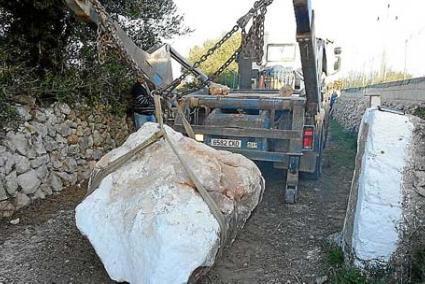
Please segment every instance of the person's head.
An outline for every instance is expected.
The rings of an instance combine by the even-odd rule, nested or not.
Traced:
[[[138,77],[136,81],[138,81],[136,82],[142,85],[146,82],[145,81],[144,78],[140,77]]]
[[[138,77],[140,78],[137,78],[137,83],[138,83],[143,86],[146,87],[148,87],[151,91],[156,89],[156,87],[151,81],[146,79],[142,77]]]

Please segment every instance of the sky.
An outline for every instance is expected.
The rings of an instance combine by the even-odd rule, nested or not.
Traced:
[[[401,71],[405,70],[415,76],[425,76],[425,0],[311,0],[316,17],[316,28],[318,36],[332,40],[343,49],[343,61],[341,75],[345,75],[352,71],[361,72],[369,72],[379,70],[384,57],[387,65],[394,70]],[[191,47],[201,44],[205,40],[219,37],[233,27],[239,17],[248,11],[255,0],[174,0],[180,12],[185,15],[186,24],[196,31],[188,35],[168,41],[183,55],[187,55]],[[266,23],[266,31],[283,42],[295,42],[295,19],[291,0],[276,0],[269,8]]]

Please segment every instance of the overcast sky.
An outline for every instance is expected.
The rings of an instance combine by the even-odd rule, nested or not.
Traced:
[[[416,76],[425,75],[425,0],[311,0],[316,14],[316,28],[319,36],[333,40],[339,45],[343,47],[343,72],[377,70],[381,64],[385,49],[387,63],[395,70],[404,71],[406,61],[406,70]],[[218,37],[232,27],[240,16],[249,10],[255,0],[174,0],[180,10],[185,16],[187,25],[196,30],[191,35],[175,39],[171,43],[185,56],[193,45],[200,44],[207,39]],[[266,30],[273,35],[279,35],[283,41],[295,41],[295,22],[292,4],[292,0],[275,0],[269,9],[266,25]]]

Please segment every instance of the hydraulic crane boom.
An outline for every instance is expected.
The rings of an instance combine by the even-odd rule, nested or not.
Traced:
[[[202,81],[208,80],[208,77],[197,68],[193,68],[190,63],[185,60],[181,55],[170,46],[166,44],[159,47],[155,47],[147,52],[138,47],[129,37],[126,32],[122,29],[118,23],[111,19],[98,1],[99,0],[66,0],[67,4],[79,18],[87,22],[92,22],[103,29],[109,29],[109,35],[115,37],[112,41],[117,45],[115,47],[122,56],[140,76],[154,84],[157,88],[161,88],[171,83],[173,79],[172,74],[171,57],[191,72]]]
[[[296,36],[300,51],[307,102],[306,108],[308,113],[313,116],[317,114],[321,107],[322,98],[321,87],[321,80],[323,65],[324,41],[315,37],[314,12],[312,8],[310,0],[293,0],[297,27]]]

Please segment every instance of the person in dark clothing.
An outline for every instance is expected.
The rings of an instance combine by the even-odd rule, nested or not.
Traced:
[[[134,122],[137,131],[145,122],[156,122],[155,115],[154,116],[155,110],[154,98],[150,96],[146,86],[139,80],[133,86],[131,93],[132,93],[134,110]]]
[[[338,96],[337,92],[335,90],[331,96],[330,101],[330,113],[332,116],[333,112],[334,106],[337,100]]]

